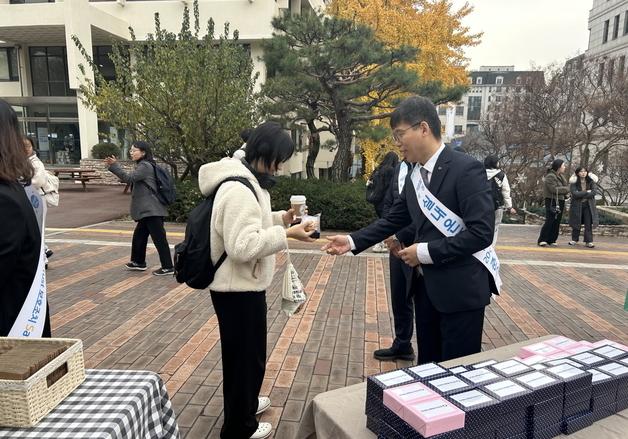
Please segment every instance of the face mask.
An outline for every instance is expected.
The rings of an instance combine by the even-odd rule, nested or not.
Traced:
[[[276,177],[270,174],[265,173],[261,173],[256,170],[252,167],[251,167],[249,163],[242,159],[242,163],[251,171],[257,180],[259,184],[262,189],[268,190],[275,186],[277,182]]]

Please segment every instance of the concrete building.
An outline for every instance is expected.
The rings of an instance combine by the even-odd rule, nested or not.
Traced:
[[[588,48],[585,53],[585,57],[590,60],[596,60],[599,64],[600,77],[606,75],[612,77],[616,73],[623,73],[627,71],[626,59],[628,55],[628,0],[593,0],[593,5],[589,15],[589,39]]]
[[[98,118],[95,112],[83,106],[77,96],[79,86],[83,78],[77,66],[85,61],[71,39],[72,35],[77,35],[85,47],[93,47],[94,60],[101,66],[104,75],[114,75],[113,68],[107,55],[111,49],[112,40],[130,41],[129,26],[133,28],[138,39],[145,39],[147,34],[154,31],[153,16],[157,11],[160,15],[162,28],[175,32],[179,30],[184,6],[193,4],[191,0],[149,0],[145,1],[123,0],[112,1],[64,0],[0,0],[0,96],[16,108],[26,131],[36,137],[43,161],[56,164],[77,164],[81,158],[88,158],[92,146],[99,142],[99,133],[104,133],[114,142],[123,140],[117,138],[117,130]],[[295,13],[317,10],[324,5],[323,0],[199,0],[200,22],[205,23],[211,16],[219,29],[225,21],[240,32],[240,42],[249,45],[256,72],[260,73],[259,84],[265,80],[266,70],[260,59],[262,52],[261,41],[272,36],[271,19],[287,9]],[[328,160],[323,151],[322,160]]]
[[[506,94],[523,92],[525,87],[535,80],[543,80],[543,72],[537,71],[515,71],[514,66],[481,66],[479,70],[471,71],[469,77],[469,90],[463,96],[460,102],[443,104],[438,108],[441,121],[443,138],[445,142],[454,142],[458,138],[476,132],[480,129],[480,123],[483,117],[489,113],[491,104],[500,103]]]

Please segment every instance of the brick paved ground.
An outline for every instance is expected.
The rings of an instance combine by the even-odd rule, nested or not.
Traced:
[[[114,222],[80,230],[49,229],[49,244],[55,251],[48,274],[53,333],[60,337],[77,337],[83,339],[87,366],[91,368],[147,369],[160,373],[167,384],[184,438],[218,438],[222,407],[221,371],[218,329],[209,294],[180,286],[172,279],[125,271],[121,268],[128,259],[133,222]],[[372,358],[372,350],[390,345],[392,338],[388,283],[387,258],[369,252],[363,257],[327,257],[316,250],[318,245],[293,244],[292,261],[301,275],[309,296],[306,309],[289,319],[280,312],[280,290],[285,257],[278,258],[277,275],[268,292],[268,367],[261,394],[271,396],[273,407],[261,418],[274,424],[277,438],[292,438],[305,405],[318,393],[359,382],[367,375],[402,366],[408,363],[381,363]],[[550,333],[588,340],[607,338],[628,342],[628,314],[622,308],[628,284],[628,240],[600,239],[595,249],[571,248],[565,244],[555,249],[542,249],[535,246],[538,227],[502,227],[498,249],[502,261],[503,295],[487,308],[483,348],[488,349]],[[171,245],[182,239],[182,226],[168,226]],[[151,248],[148,263],[157,264],[156,252]]]

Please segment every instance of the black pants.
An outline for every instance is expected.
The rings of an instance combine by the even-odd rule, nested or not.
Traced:
[[[582,202],[580,223],[584,225],[584,242],[586,243],[593,242],[592,221],[592,214],[588,202]],[[580,235],[581,227],[576,228],[572,228],[572,240],[578,242]]]
[[[172,268],[173,264],[164,226],[163,217],[152,216],[143,218],[138,221],[133,235],[131,255],[131,261],[141,264],[146,263],[146,250],[149,234],[156,247],[158,252],[162,268]]]
[[[537,243],[544,242],[551,244],[556,242],[558,237],[560,224],[564,210],[565,202],[564,200],[559,200],[560,213],[557,215],[551,211],[551,207],[556,206],[556,199],[545,198],[545,210],[546,212],[545,221],[542,227]]]
[[[423,276],[416,276],[413,281],[413,289],[415,293],[415,306],[418,347],[418,364],[433,362],[439,362],[470,355],[481,351],[481,345],[484,316],[484,307],[475,310],[452,313],[442,313],[436,310],[427,295]]]
[[[219,436],[223,439],[248,439],[256,431],[258,424],[255,414],[258,407],[258,398],[264,378],[266,363],[267,323],[266,318],[267,312],[265,292],[212,292],[211,296],[219,326],[222,354],[224,410],[224,423]]]
[[[411,292],[412,269],[400,259],[392,255],[389,256],[392,310],[393,314],[395,338],[392,346],[406,352],[410,350],[413,331],[414,319],[414,312],[413,299]]]

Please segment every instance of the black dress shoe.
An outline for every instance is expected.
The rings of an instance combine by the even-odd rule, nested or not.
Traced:
[[[378,350],[374,351],[374,358],[381,361],[390,361],[401,360],[412,361],[416,358],[414,352],[412,348],[401,350],[393,345],[392,347]]]

